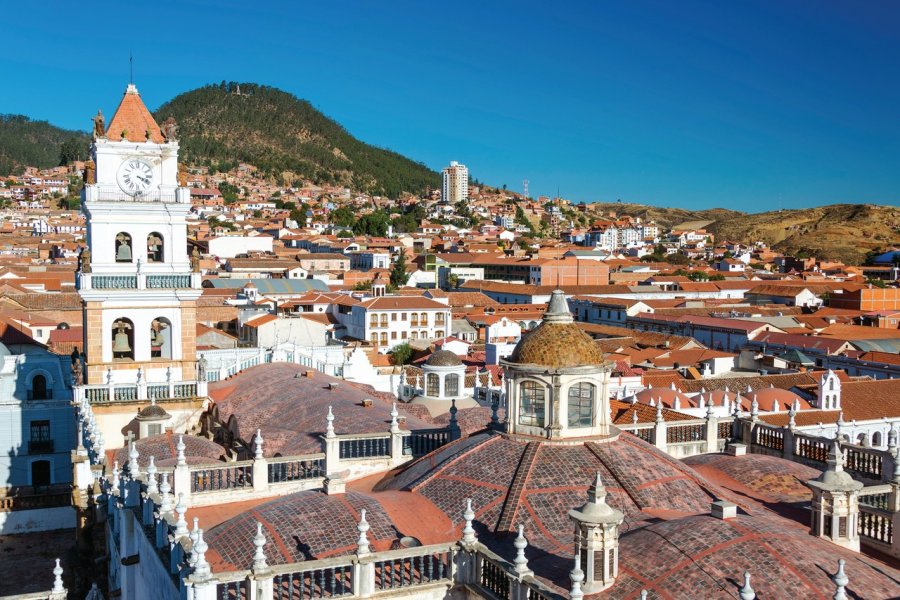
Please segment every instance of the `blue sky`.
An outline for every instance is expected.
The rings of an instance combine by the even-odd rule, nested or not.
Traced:
[[[789,0],[647,0],[547,2],[505,1],[439,3],[427,1],[234,2],[227,0],[171,2],[42,2],[38,11],[0,22],[1,113],[21,113],[67,127],[87,129],[98,106],[110,115],[128,80],[128,53],[134,52],[135,81],[151,110],[180,92],[220,80],[260,82],[278,87],[307,99],[362,140],[399,151],[438,170],[452,159],[464,162],[476,179],[520,190],[522,179],[530,179],[530,192],[588,201],[629,201],[690,208],[724,207],[752,211],[846,202],[900,204],[900,2],[871,0],[865,2]]]

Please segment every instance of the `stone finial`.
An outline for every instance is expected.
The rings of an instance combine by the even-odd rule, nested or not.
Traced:
[[[793,406],[792,405],[788,413],[789,417],[789,421],[788,426],[792,429],[796,427],[796,423],[795,419],[796,413]]]
[[[196,545],[199,538],[199,518],[195,517],[193,519],[193,527],[188,536],[191,542],[191,549]],[[187,560],[188,564],[192,567],[196,564],[196,553],[192,551]]]
[[[520,524],[518,527],[518,534],[513,544],[517,552],[516,556],[513,562],[517,573],[522,574],[528,572],[528,561],[525,555],[525,549],[527,548],[528,544],[527,540],[524,535],[524,526]]]
[[[397,409],[396,402],[393,402],[390,414],[391,418],[390,431],[393,434],[399,433],[400,431],[398,419],[399,413]]]
[[[640,593],[640,600],[647,600],[648,596],[648,592],[646,589],[642,589]]]
[[[673,409],[675,410],[679,410],[681,409],[681,405],[679,397],[675,397],[673,403]]]
[[[184,516],[187,511],[187,507],[184,501],[184,494],[180,491],[177,495],[178,499],[174,509],[177,516],[176,524],[176,528],[174,532],[176,539],[189,535],[189,532],[187,528],[187,523]]]
[[[751,405],[751,417],[757,417],[759,413],[759,404],[755,393],[752,398]]]
[[[636,409],[633,413],[632,418],[632,422],[633,424],[637,424],[639,420],[639,419],[637,411]]]
[[[52,587],[51,593],[62,593],[66,591],[64,587],[62,578],[63,570],[60,564],[60,560],[58,557],[55,561],[55,566],[53,570],[54,578],[53,589]]]
[[[457,417],[458,410],[456,406],[456,399],[451,397],[451,405],[449,409],[449,419],[448,428],[452,431],[458,431],[459,427]]]
[[[581,600],[584,596],[582,589],[582,583],[585,577],[581,567],[581,559],[580,554],[576,553],[575,558],[575,563],[573,568],[570,572],[570,578],[572,585],[570,592],[570,600]]]
[[[547,308],[543,316],[543,322],[570,323],[574,321],[573,317],[569,309],[564,291],[558,289],[553,291]]]
[[[359,535],[357,546],[357,555],[367,555],[369,552],[369,545],[367,537],[367,533],[370,527],[366,519],[366,510],[362,509],[359,523],[358,523],[357,528]]]
[[[662,423],[664,420],[662,409],[662,403],[660,400],[660,402],[656,407],[656,416],[655,418],[657,423]]]
[[[602,482],[600,474],[598,470],[594,483],[588,489],[588,501],[580,507],[569,511],[569,516],[579,523],[588,523],[592,524],[607,523],[621,523],[624,517],[623,513],[609,506],[606,502],[607,492]]]
[[[256,434],[254,446],[255,446],[255,451],[254,458],[258,460],[263,458],[263,446],[264,440],[261,434],[261,429],[258,428]]]
[[[837,419],[836,424],[839,433],[845,424],[845,422],[843,416],[843,411],[840,411]]]
[[[130,442],[129,447],[128,458],[129,456],[128,467],[129,471],[133,478],[137,476],[139,472],[139,462],[138,464],[139,453],[136,447],[135,442]]]
[[[676,391],[676,387],[674,381],[672,381],[670,385],[670,389],[673,391]]]
[[[714,409],[714,403],[712,402],[712,398],[709,399],[711,400],[707,403],[706,408],[706,418],[709,419],[713,418],[715,416]]]
[[[887,434],[887,448],[892,454],[896,454],[896,450],[898,445],[898,434],[894,423],[891,423],[890,429]]]
[[[172,498],[170,493],[171,489],[168,479],[169,474],[166,470],[161,473],[161,482],[159,486],[160,494],[160,501],[159,510],[161,516],[169,513],[172,511]]]
[[[331,406],[329,406],[326,418],[327,425],[326,430],[326,438],[335,438],[335,432],[333,424],[335,418]]]
[[[706,404],[706,400],[703,394],[704,393],[702,393],[698,395],[698,407],[701,409],[705,409],[707,405]]]
[[[209,577],[211,573],[211,568],[204,555],[208,549],[208,544],[205,542],[202,528],[197,531],[197,540],[192,549],[192,554],[195,554],[196,556],[193,568],[193,576],[200,579],[205,579]]]
[[[149,463],[146,470],[146,476],[147,494],[155,494],[159,493],[156,476],[157,472],[157,468],[155,464],[155,458],[152,454],[149,459]]]
[[[262,530],[262,523],[257,521],[257,530],[253,539],[253,543],[255,550],[252,568],[254,572],[258,572],[265,571],[268,567],[264,550],[264,547],[266,543],[266,538]]]
[[[462,539],[462,543],[468,545],[474,544],[477,540],[474,528],[473,527],[473,521],[475,517],[475,513],[472,507],[472,501],[470,497],[466,501],[466,508],[463,514],[465,525],[462,531],[463,536]]]
[[[183,435],[179,435],[178,443],[176,445],[176,466],[186,466],[185,451],[186,446],[183,439]]]
[[[756,598],[756,594],[750,584],[751,576],[749,572],[745,572],[743,576],[744,580],[744,585],[740,588],[739,593],[741,600],[753,600]]]
[[[780,412],[780,404],[777,399],[773,401],[772,411],[775,412]]]
[[[114,461],[112,472],[111,486],[114,491],[118,492],[121,483],[119,470],[118,461]]]
[[[845,559],[839,559],[838,564],[838,571],[832,578],[832,580],[836,586],[835,594],[833,596],[833,600],[847,600],[847,596],[845,590],[849,580],[844,571],[845,563]]]

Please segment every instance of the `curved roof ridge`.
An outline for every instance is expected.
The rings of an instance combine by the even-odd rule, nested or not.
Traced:
[[[594,442],[589,442],[585,444],[588,449],[606,469],[612,473],[614,478],[621,488],[629,497],[640,510],[644,510],[646,506],[638,500],[637,496],[634,494],[630,484],[626,485],[624,478],[619,477],[621,471],[617,462],[614,468],[604,460],[598,444]]]
[[[494,531],[507,532],[513,532],[516,522],[515,518],[522,502],[532,469],[541,450],[542,441],[540,439],[528,442],[521,456],[512,480],[509,486],[500,515]]]

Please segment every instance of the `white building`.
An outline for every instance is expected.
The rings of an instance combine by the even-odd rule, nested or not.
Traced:
[[[442,190],[442,200],[453,203],[468,199],[468,180],[469,176],[467,167],[458,163],[457,161],[451,161],[450,165],[443,169],[442,176],[443,181]]]
[[[385,296],[364,301],[352,307],[349,321],[346,325],[349,336],[357,339],[368,340],[385,353],[395,346],[408,341],[420,340],[441,339],[449,335],[451,322],[450,308],[442,303],[423,297]]]

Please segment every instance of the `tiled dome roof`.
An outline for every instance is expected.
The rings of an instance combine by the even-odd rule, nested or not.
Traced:
[[[604,363],[602,352],[592,338],[574,323],[566,302],[564,293],[559,289],[553,293],[542,323],[530,333],[525,334],[514,350],[508,361],[512,363],[541,365],[556,368],[566,368],[590,365],[599,365]]]
[[[172,416],[160,406],[154,403],[145,407],[139,411],[137,418],[141,420],[156,420],[167,419]]]
[[[173,466],[176,462],[178,435],[168,432],[163,434],[143,438],[135,441],[135,446],[139,453],[138,463],[142,467],[146,467],[149,463],[150,456],[154,457],[156,467]],[[183,439],[185,446],[185,455],[187,464],[209,464],[218,462],[225,453],[224,449],[213,441],[203,437],[184,434]],[[121,466],[127,463],[129,449],[125,447],[115,451],[115,458]]]
[[[436,350],[427,360],[425,364],[431,366],[440,366],[445,367],[462,365],[461,359],[455,354],[447,350]]]

